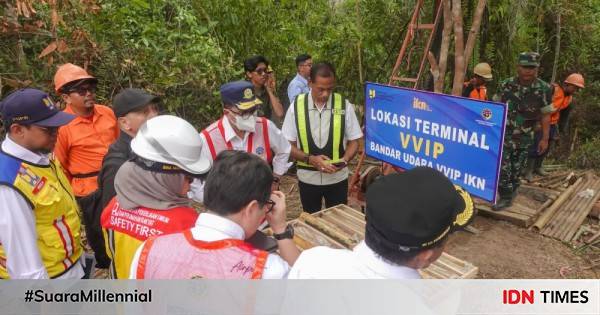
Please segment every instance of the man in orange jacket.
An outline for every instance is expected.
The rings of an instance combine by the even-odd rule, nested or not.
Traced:
[[[115,141],[119,134],[119,130],[115,116],[112,110],[106,106],[95,104],[95,93],[98,80],[89,74],[81,67],[68,63],[59,67],[54,77],[55,92],[60,95],[66,105],[65,112],[78,116],[68,124],[59,129],[58,138],[54,152],[56,157],[64,167],[73,189],[75,196],[79,199],[81,208],[86,208],[80,197],[88,195],[97,189],[97,176],[101,167],[102,160],[110,145]]]
[[[573,95],[579,90],[585,87],[584,77],[578,73],[571,73],[561,84],[553,83],[553,97],[552,104],[554,109],[550,117],[550,139],[557,139],[559,132],[558,124],[559,124],[561,112],[568,110],[573,98]],[[542,154],[538,154],[536,148],[541,136],[537,132],[535,142],[530,149],[529,155],[529,159],[525,175],[526,180],[532,180],[534,172],[539,175],[544,176],[548,174],[542,168],[543,161],[549,149]]]
[[[489,100],[487,93],[486,83],[493,79],[492,70],[488,63],[479,63],[474,67],[473,72],[473,77],[468,81],[464,83],[464,87],[462,95],[464,97],[485,101]]]

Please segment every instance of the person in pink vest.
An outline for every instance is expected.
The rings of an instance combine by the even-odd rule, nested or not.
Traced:
[[[219,154],[206,180],[204,201],[208,211],[199,215],[194,227],[178,233],[149,238],[136,251],[130,270],[130,279],[277,279],[284,278],[300,253],[293,241],[293,228],[286,224],[286,209],[284,193],[270,190],[274,177],[268,165],[257,156],[246,152],[230,150]],[[245,240],[253,236],[264,219],[269,223],[278,245],[279,256],[256,248]]]
[[[273,122],[264,117],[257,117],[257,110],[262,102],[255,96],[253,85],[247,81],[233,81],[221,86],[220,91],[224,115],[201,132],[203,147],[208,149],[202,152],[203,157],[214,161],[219,153],[226,150],[233,150],[244,151],[257,155],[271,166],[277,182],[282,175],[286,173],[290,165],[289,160],[291,145],[284,137],[282,133]],[[199,181],[193,181],[191,189],[190,197],[199,202],[203,202],[203,184]]]
[[[198,215],[187,195],[192,178],[202,178],[210,170],[211,161],[201,157],[202,148],[199,133],[190,123],[179,117],[168,115],[160,115],[146,121],[140,128],[131,142],[132,157],[120,167],[115,176],[115,187],[116,195],[105,207],[100,218],[107,254],[111,260],[110,273],[111,278],[126,279],[136,250],[145,240],[152,236],[174,233],[188,229],[194,225]]]

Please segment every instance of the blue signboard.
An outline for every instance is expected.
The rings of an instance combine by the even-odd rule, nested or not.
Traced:
[[[367,83],[365,88],[366,110],[365,114],[366,124],[366,151],[367,155],[405,169],[410,169],[417,166],[426,166],[434,168],[445,174],[453,183],[462,187],[470,193],[488,201],[495,203],[500,167],[506,115],[506,108],[505,104],[470,99],[371,83]]]

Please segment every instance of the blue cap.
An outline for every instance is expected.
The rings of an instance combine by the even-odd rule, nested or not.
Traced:
[[[255,96],[254,92],[254,88],[252,84],[248,81],[240,80],[223,84],[220,89],[221,98],[223,105],[232,105],[236,106],[239,110],[246,111],[252,109],[258,105],[262,104],[262,101]]]
[[[47,93],[36,89],[26,88],[20,89],[8,95],[0,104],[0,110],[2,114],[2,118],[6,124],[6,128],[14,123],[25,125],[35,125],[47,127],[58,127],[67,124],[77,116],[60,111],[49,97]]]

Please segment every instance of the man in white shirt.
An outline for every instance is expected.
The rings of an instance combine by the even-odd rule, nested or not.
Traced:
[[[378,179],[368,187],[366,198],[366,223],[365,239],[352,250],[336,249],[319,246],[302,252],[289,273],[288,279],[416,279],[421,278],[417,270],[425,268],[439,258],[443,251],[449,234],[469,224],[474,216],[473,202],[468,194],[458,186],[454,186],[443,174],[431,168],[418,167],[403,173],[387,175]]]
[[[304,211],[311,213],[321,210],[323,198],[327,207],[347,203],[348,185],[348,172],[347,163],[356,155],[362,133],[353,105],[348,102],[339,93],[333,93],[336,84],[335,71],[331,64],[324,62],[312,66],[310,74],[310,92],[298,95],[287,111],[282,130],[283,134],[292,145],[291,155],[296,161],[299,189],[301,201]]]
[[[203,157],[213,161],[220,152],[227,150],[233,150],[244,151],[257,155],[271,165],[277,183],[282,175],[286,173],[291,163],[288,162],[291,148],[289,143],[274,123],[266,118],[257,116],[257,110],[261,102],[255,95],[253,85],[246,81],[233,81],[221,86],[220,91],[224,115],[201,132],[202,146],[209,149],[202,151]],[[203,202],[203,182],[196,179],[191,185],[190,197],[199,202]]]
[[[312,57],[307,54],[301,54],[296,57],[295,61],[297,69],[297,73],[295,77],[291,80],[288,86],[287,92],[289,101],[289,104],[292,104],[298,94],[308,93],[310,90],[309,86],[308,81],[310,75],[310,71],[312,67]]]
[[[83,247],[81,243],[79,211],[73,192],[59,162],[49,156],[55,146],[59,127],[68,124],[75,116],[59,111],[46,92],[33,89],[20,89],[7,96],[0,104],[3,122],[7,132],[7,136],[2,143],[0,155],[0,278],[21,279],[46,279],[50,278],[77,279],[84,277],[83,260]]]
[[[279,191],[271,192],[273,176],[267,164],[255,155],[239,151],[223,151],[217,158],[206,181],[204,202],[209,212],[200,214],[194,227],[181,233],[160,236],[146,241],[139,247],[131,264],[130,279],[192,279],[197,278],[220,279],[283,279],[300,253],[293,241],[293,229],[286,224],[285,195]],[[264,219],[269,223],[277,241],[279,256],[259,249],[244,241],[254,235]]]

